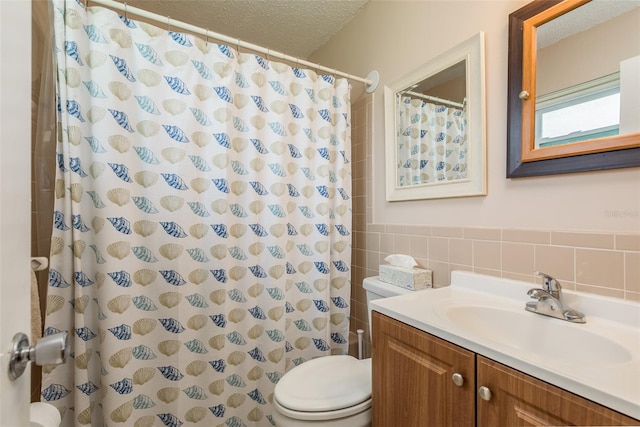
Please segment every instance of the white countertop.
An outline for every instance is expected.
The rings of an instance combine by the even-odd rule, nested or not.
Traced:
[[[400,296],[370,301],[371,309],[467,349],[634,418],[640,419],[640,304],[624,300],[562,290],[567,305],[586,314],[587,324],[577,324],[525,311],[525,303],[532,300],[527,295],[527,290],[538,286],[534,284],[455,270],[452,274],[452,286],[414,292]],[[519,320],[512,325],[502,325],[495,329],[520,328],[524,321],[527,326],[522,332],[520,343],[507,342],[493,328],[474,325],[469,328],[454,322],[447,316],[447,309],[459,306],[463,311],[467,307],[483,309],[489,307]],[[557,358],[546,349],[546,354],[538,354],[535,349],[527,348],[527,334],[544,334],[555,337],[560,331],[574,343],[560,342],[559,347],[580,349],[569,356],[560,349]],[[612,344],[608,352],[601,349],[609,347],[599,343]]]

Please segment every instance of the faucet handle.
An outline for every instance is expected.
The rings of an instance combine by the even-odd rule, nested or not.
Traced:
[[[547,291],[550,294],[557,298],[562,290],[562,287],[558,281],[553,277],[545,273],[539,272],[537,271],[533,273],[542,278],[543,285],[543,289]]]

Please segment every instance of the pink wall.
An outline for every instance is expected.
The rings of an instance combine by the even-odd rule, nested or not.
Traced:
[[[309,60],[365,77],[371,69],[377,69],[381,77],[380,87],[373,95],[363,95],[362,87],[354,82],[352,116],[354,216],[352,279],[352,329],[367,328],[366,302],[362,282],[364,277],[377,275],[379,265],[389,253],[404,253],[414,256],[421,266],[433,269],[435,286],[448,286],[451,271],[458,269],[534,282],[533,270],[540,270],[556,276],[567,288],[640,301],[640,168],[506,180],[506,115],[508,16],[528,1],[385,1],[371,0],[363,11],[322,48],[313,54]],[[437,55],[479,32],[485,31],[488,165],[488,195],[484,197],[398,202],[385,201],[383,87]]]
[[[373,69],[377,69],[381,77],[380,86],[373,96],[372,133],[368,142],[375,172],[368,195],[372,206],[372,223],[377,224],[400,224],[469,227],[509,227],[548,230],[566,230],[640,233],[640,168],[624,169],[518,179],[506,179],[506,150],[508,14],[523,6],[528,1],[446,1],[442,0],[386,1],[371,0],[362,12],[325,45],[311,56],[310,60],[354,74],[365,76]],[[398,202],[385,201],[384,162],[383,86],[473,35],[484,30],[486,42],[486,121],[488,152],[488,195],[484,197]],[[360,84],[354,83],[353,99],[357,100],[362,92]]]

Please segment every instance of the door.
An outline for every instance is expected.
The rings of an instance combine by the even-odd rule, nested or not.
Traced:
[[[30,333],[30,211],[31,95],[31,5],[29,0],[0,0],[0,371],[0,425],[8,427],[29,425],[30,380],[29,369],[16,381],[9,380],[7,373],[11,340],[16,332]]]
[[[477,408],[477,427],[486,427],[499,425],[535,427],[574,425],[583,426],[627,426],[638,425],[638,421],[590,401],[481,356],[477,356],[477,385],[487,387],[491,392],[487,400],[479,398]]]
[[[372,393],[373,419],[374,426],[434,427],[465,427],[475,426],[475,354],[412,327],[373,311],[373,334],[372,339],[373,357],[373,389]]]

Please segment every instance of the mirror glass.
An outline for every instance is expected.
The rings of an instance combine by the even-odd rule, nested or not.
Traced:
[[[536,38],[535,149],[567,144],[640,131],[640,87],[637,77],[640,73],[640,37],[628,37],[635,33],[640,22],[640,1],[591,1],[537,27]]]
[[[640,20],[640,0],[536,0],[511,13],[509,17],[509,56],[507,130],[507,178],[513,178],[640,166],[640,82],[637,77],[640,73],[640,38],[637,33]]]
[[[397,186],[399,187],[465,179],[467,170],[466,160],[467,144],[467,113],[465,108],[466,96],[466,61],[461,61],[397,93],[396,98],[396,170]]]
[[[385,88],[385,116],[387,200],[407,200],[466,196],[486,194],[484,132],[483,35],[480,33],[432,60]]]

